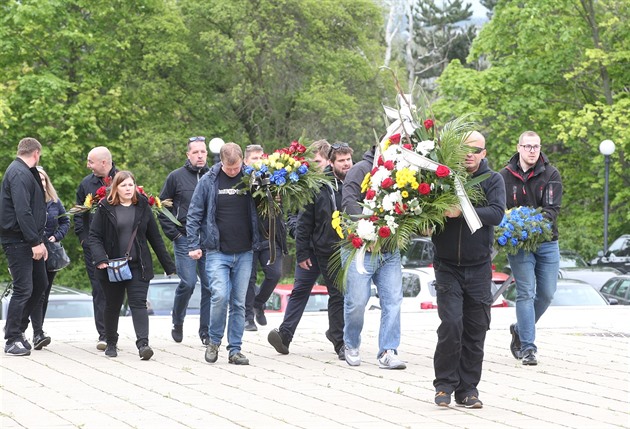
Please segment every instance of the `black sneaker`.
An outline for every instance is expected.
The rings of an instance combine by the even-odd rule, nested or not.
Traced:
[[[333,344],[334,348],[339,360],[345,360],[345,349],[344,344],[341,344],[341,346],[337,347],[335,342],[330,333],[329,330],[326,330],[325,335],[328,340]]]
[[[289,341],[286,340],[278,329],[274,329],[269,332],[268,337],[268,342],[275,348],[277,352],[284,355],[289,354]]]
[[[256,331],[258,330],[256,325],[253,320],[246,320],[244,327],[244,330],[247,331]]]
[[[139,355],[142,361],[143,360],[148,360],[152,357],[154,353],[150,346],[148,345],[144,345],[139,348]]]
[[[263,308],[259,308],[255,307],[253,309],[255,317],[257,323],[262,326],[266,326],[267,324],[267,320]]]
[[[173,325],[173,327],[171,333],[173,340],[178,343],[181,343],[183,339],[183,325]]]
[[[510,350],[515,359],[521,359],[522,357],[520,349],[521,349],[521,343],[520,338],[516,329],[516,324],[511,324],[509,328],[512,337],[510,345]]]
[[[21,341],[24,347],[28,350],[32,350],[32,346],[31,345],[28,341],[25,334],[23,332],[22,335],[22,341]]]
[[[230,355],[228,360],[230,364],[241,365],[249,365],[249,360],[240,352],[238,352],[231,355]]]
[[[206,346],[210,344],[210,338],[208,334],[206,333],[204,333],[200,335],[200,339],[203,345]]]
[[[477,396],[472,395],[466,397],[462,400],[461,401],[456,399],[456,401],[457,405],[462,406],[468,408],[478,409],[483,407],[483,403],[479,400]]]
[[[117,348],[116,344],[114,344],[108,343],[105,350],[105,355],[109,357],[117,357]]]
[[[33,337],[34,349],[36,350],[40,350],[44,347],[49,345],[51,342],[51,337],[47,336],[46,334],[42,332],[41,334],[36,335]]]
[[[437,406],[448,407],[451,402],[451,395],[445,392],[441,391],[437,392],[436,392],[434,400]]]
[[[18,340],[6,345],[4,350],[6,355],[19,356],[29,356],[31,353],[31,351],[25,347],[21,340]]]
[[[523,365],[532,366],[536,366],[538,362],[537,359],[536,353],[533,349],[529,349],[523,352],[522,363]]]

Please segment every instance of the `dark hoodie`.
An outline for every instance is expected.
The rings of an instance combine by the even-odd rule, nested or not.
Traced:
[[[435,258],[442,260],[454,265],[467,266],[477,265],[490,260],[494,239],[494,226],[499,225],[504,216],[505,208],[505,188],[503,179],[498,173],[489,169],[487,159],[482,159],[478,169],[472,176],[473,178],[486,173],[490,173],[489,177],[479,184],[485,196],[485,200],[477,202],[474,206],[483,226],[474,233],[471,232],[463,216],[455,218],[446,218],[445,226],[432,235],[432,240],[435,246]]]
[[[168,210],[178,219],[182,226],[177,226],[163,214],[157,215],[164,233],[172,242],[181,235],[186,236],[186,219],[191,199],[197,184],[202,176],[208,172],[209,168],[207,164],[201,167],[194,167],[187,158],[185,165],[171,172],[167,177],[159,196],[161,200],[171,199],[173,204]]]
[[[545,154],[541,153],[538,161],[534,167],[526,172],[522,171],[519,162],[520,155],[516,153],[510,160],[506,167],[499,172],[504,180],[507,193],[506,203],[508,209],[519,206],[527,206],[536,208],[541,207],[545,217],[553,223],[553,236],[552,241],[558,240],[557,217],[560,211],[563,191],[561,177],[557,169],[550,164]]]
[[[342,198],[342,210],[351,215],[360,215],[363,209],[359,202],[363,201],[365,195],[361,191],[361,186],[366,174],[372,170],[375,151],[375,145],[372,148],[364,153],[362,160],[357,163],[347,172],[343,187]]]

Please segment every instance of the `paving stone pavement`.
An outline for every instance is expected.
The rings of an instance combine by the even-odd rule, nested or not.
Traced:
[[[304,314],[288,355],[280,355],[267,343],[267,332],[281,323],[282,314],[267,314],[269,325],[244,334],[243,351],[250,360],[250,366],[236,366],[227,363],[227,351],[222,347],[216,364],[205,363],[203,346],[197,336],[198,316],[187,316],[182,344],[174,343],[170,336],[170,317],[150,317],[151,343],[156,355],[148,362],[138,358],[130,317],[120,318],[119,357],[111,359],[95,349],[95,331],[92,319],[50,319],[44,325],[53,340],[51,345],[26,357],[0,357],[0,427],[4,429],[136,428],[140,429],[229,428],[584,428],[630,428],[630,306],[613,306],[598,308],[551,307],[538,324],[539,366],[525,368],[509,354],[509,324],[515,320],[514,308],[493,308],[491,329],[486,339],[484,369],[479,389],[484,408],[472,410],[451,405],[447,408],[434,406],[432,359],[439,320],[435,309],[403,314],[400,357],[407,362],[407,370],[391,371],[379,369],[376,360],[379,310],[367,311],[361,350],[362,365],[350,368],[344,361],[339,361],[324,335],[328,319],[325,313]]]

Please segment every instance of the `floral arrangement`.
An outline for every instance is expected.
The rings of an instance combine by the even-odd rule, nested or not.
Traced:
[[[365,177],[362,184],[364,215],[358,219],[337,212],[333,214],[332,225],[343,240],[342,246],[359,249],[365,245],[375,252],[406,248],[412,236],[444,225],[444,211],[460,204],[455,189],[455,182],[457,178],[469,187],[480,180],[466,182],[466,173],[461,164],[466,154],[462,142],[466,134],[466,126],[457,121],[445,125],[440,131],[436,130],[434,119],[426,119],[421,126],[409,135],[397,133],[385,138],[379,145],[382,150],[381,154],[377,156],[375,166]],[[421,155],[431,161],[435,168],[427,169],[413,164],[406,155],[407,150]],[[475,191],[469,193],[476,195]]]
[[[72,216],[83,213],[89,212],[93,213],[98,206],[98,203],[107,196],[109,188],[111,185],[111,177],[106,177],[104,180],[105,184],[96,190],[93,196],[90,192],[86,196],[83,204],[74,204],[64,215]],[[156,214],[160,213],[164,215],[176,225],[181,226],[181,224],[167,208],[172,207],[172,200],[168,199],[164,200],[160,200],[160,198],[146,193],[143,186],[137,186],[135,191],[147,198],[151,210]]]
[[[280,201],[284,210],[291,212],[296,212],[312,201],[315,195],[320,189],[323,184],[328,183],[330,179],[323,173],[311,166],[306,159],[307,151],[306,147],[297,141],[292,141],[290,146],[279,149],[271,154],[264,154],[262,159],[252,165],[243,167],[245,176],[243,180],[248,189],[252,189],[252,194],[258,204],[258,210],[261,215],[268,217],[271,209],[276,214],[280,213]]]
[[[499,226],[495,228],[495,233],[496,243],[499,250],[504,250],[509,254],[515,254],[521,249],[528,252],[536,251],[542,242],[549,241],[552,237],[552,227],[551,222],[544,217],[541,208],[535,208],[524,206],[519,206],[508,210]]]

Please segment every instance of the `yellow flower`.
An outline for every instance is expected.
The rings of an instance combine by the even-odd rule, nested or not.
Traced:
[[[289,165],[288,164],[285,168],[285,169],[288,173],[292,171],[292,167]]]
[[[345,238],[344,237],[342,228],[339,226],[340,227],[336,227],[335,230],[341,239]]]
[[[371,174],[369,171],[365,176],[361,185],[361,193],[365,193],[368,189],[370,185],[371,179]]]
[[[159,209],[161,210],[162,208],[162,203],[160,199],[158,198],[160,197],[155,197],[155,206]]]
[[[275,169],[278,170],[282,169],[285,166],[280,162],[276,162],[275,165]]]
[[[89,208],[91,208],[93,203],[93,197],[91,193],[88,193],[86,197],[83,205]]]
[[[409,194],[406,190],[404,190],[401,192],[401,196],[404,198],[408,198]]]

